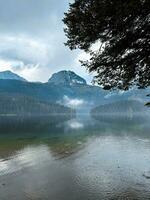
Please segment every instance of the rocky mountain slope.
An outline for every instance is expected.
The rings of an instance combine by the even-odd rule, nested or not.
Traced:
[[[54,73],[51,78],[50,78],[48,82],[51,83],[53,83],[57,85],[61,84],[65,85],[69,86],[68,85],[72,86],[70,85],[85,85],[87,84],[85,80],[81,77],[76,74],[72,71],[68,71],[64,70],[57,73]]]

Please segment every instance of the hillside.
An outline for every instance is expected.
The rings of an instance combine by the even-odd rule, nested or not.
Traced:
[[[6,71],[0,72],[0,79],[4,79],[9,80],[7,79],[14,80],[26,81],[26,79],[25,79],[22,77],[21,77],[18,75],[8,70]]]
[[[138,101],[134,100],[130,100],[126,101],[125,100],[123,101],[118,101],[113,103],[101,105],[93,109],[92,110],[93,113],[99,114],[103,113],[102,114],[106,113],[105,114],[109,113],[107,114],[116,113],[128,113],[130,112],[139,113],[145,110],[146,110],[143,104]]]
[[[103,121],[106,123],[128,123],[128,124],[131,123],[135,122],[138,123],[144,123],[150,116],[149,110],[141,102],[134,100],[125,100],[121,101],[118,101],[113,103],[102,105],[99,106],[92,109],[91,112],[91,116],[95,119],[99,121]]]
[[[16,94],[0,93],[0,116],[4,116],[6,115],[10,116],[17,115],[47,115],[62,114],[67,114],[71,115],[75,113],[71,110],[71,109],[57,104],[51,103],[46,103],[30,97]]]
[[[146,107],[145,107],[143,103],[135,100],[121,100],[123,101],[118,101],[111,103],[98,106],[92,109],[91,112],[92,116],[98,116],[96,117],[103,116],[126,116],[130,116],[130,117],[134,115],[142,115],[149,112],[148,111]]]

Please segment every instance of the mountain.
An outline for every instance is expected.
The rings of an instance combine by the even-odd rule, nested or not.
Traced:
[[[149,102],[149,97],[145,95],[150,94],[150,88],[139,90],[134,88],[134,89],[124,92],[116,91],[112,91],[112,92],[104,90],[98,86],[88,85],[84,79],[71,71],[60,71],[60,72],[53,74],[47,83],[36,83],[17,80],[5,79],[0,79],[0,93],[8,93],[9,95],[14,94],[26,96],[36,99],[36,100],[48,103],[55,103],[59,104],[76,109],[78,113],[79,112],[89,112],[91,109],[100,105],[114,103],[120,101],[126,101],[135,100],[140,102],[144,105],[145,103]]]
[[[50,78],[48,82],[51,83],[58,85],[60,84],[67,85],[86,85],[86,81],[81,77],[76,74],[72,71],[68,71],[64,70],[53,74],[51,78]]]
[[[0,72],[0,79],[6,79],[9,80],[7,79],[13,80],[26,81],[25,79],[14,73],[8,70],[6,71]]]
[[[87,104],[93,105],[97,105],[101,103],[101,100],[104,100],[104,96],[108,94],[108,92],[101,89],[100,87],[96,86],[88,85],[85,80],[73,72],[69,71],[61,71],[57,73],[56,73],[51,77],[47,83],[38,83],[28,82],[16,80],[4,80],[0,79],[0,92],[14,93],[17,94],[24,95],[36,98],[42,101],[48,102],[55,103],[57,102],[66,106],[70,105],[74,108],[74,105],[79,107],[79,104],[82,104],[82,108],[85,104],[86,108],[88,108]]]
[[[88,112],[94,105],[98,105],[102,103],[104,103],[104,97],[108,92],[104,91],[100,88],[95,86],[85,85],[61,85],[63,84],[56,85],[52,83],[38,83],[26,82],[15,80],[0,80],[0,93],[2,93],[6,92],[10,94],[15,94],[29,96],[44,102],[53,103],[58,103],[62,105],[76,109],[80,112]]]

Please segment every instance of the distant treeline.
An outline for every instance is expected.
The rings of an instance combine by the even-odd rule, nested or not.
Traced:
[[[138,101],[134,100],[125,100],[123,101],[119,101],[108,104],[101,105],[93,109],[92,109],[91,113],[96,115],[96,114],[100,115],[98,114],[104,114],[102,115],[107,114],[113,113],[117,114],[122,113],[126,114],[125,113],[129,114],[131,112],[136,113],[140,113],[147,109],[144,106],[144,104]]]
[[[143,103],[135,100],[123,100],[125,101],[120,101],[108,104],[102,105],[99,106],[91,110],[91,116],[95,119],[102,122],[102,121],[106,123],[114,123],[127,124],[127,123],[132,125],[135,123],[139,123],[137,124],[144,123],[150,117],[149,113],[146,107]]]
[[[70,114],[70,115],[74,114],[74,111],[69,108],[63,106],[58,104],[43,102],[39,100],[35,99],[31,97],[16,94],[0,93],[0,113],[1,117],[3,115],[34,115],[39,114],[37,115],[62,114]]]

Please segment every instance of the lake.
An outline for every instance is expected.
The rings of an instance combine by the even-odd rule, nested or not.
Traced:
[[[150,199],[150,118],[144,115],[133,117],[103,117],[98,120],[93,119],[88,115],[82,115],[70,120],[51,121],[49,117],[32,119],[18,118],[12,116],[4,118],[0,120],[0,200],[102,200],[127,200]]]

